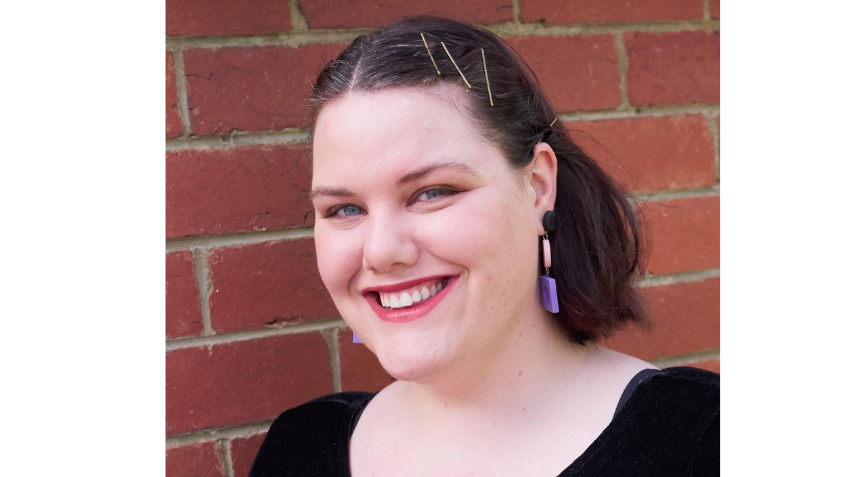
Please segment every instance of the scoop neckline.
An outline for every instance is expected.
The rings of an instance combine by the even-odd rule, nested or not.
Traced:
[[[579,471],[596,453],[614,430],[630,420],[630,415],[634,407],[633,403],[639,390],[656,376],[665,371],[661,368],[658,372],[647,375],[639,381],[626,401],[619,411],[615,414],[610,422],[579,456],[572,461],[567,467],[554,477],[568,477]],[[350,445],[356,416],[361,414],[370,402],[379,392],[371,395],[351,417],[346,434],[345,445],[343,451],[343,466],[344,472],[343,477],[353,477],[350,468]],[[634,375],[631,380],[635,380],[640,374],[647,370],[651,370],[655,368],[645,368]]]

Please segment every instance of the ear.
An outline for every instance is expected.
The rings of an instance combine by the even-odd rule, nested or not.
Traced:
[[[535,199],[534,206],[537,216],[538,232],[540,236],[544,234],[544,229],[542,225],[542,218],[547,211],[554,210],[554,206],[556,197],[557,159],[549,144],[542,142],[534,146],[534,152],[533,169],[530,178],[530,184],[535,194]]]

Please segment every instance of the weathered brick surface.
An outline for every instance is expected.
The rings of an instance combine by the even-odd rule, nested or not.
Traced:
[[[618,107],[621,101],[621,93],[619,85],[618,55],[612,35],[579,35],[575,36],[548,36],[510,37],[505,39],[527,62],[535,73],[546,96],[558,112],[581,110],[594,110]]]
[[[173,53],[168,51],[166,54],[166,138],[170,138],[180,136],[183,132],[183,130],[178,110],[178,95],[176,81]]]
[[[188,251],[166,254],[166,337],[171,338],[198,335],[202,332],[203,327],[199,302],[198,288],[194,269],[192,252]]]
[[[194,122],[194,133],[198,135],[224,134],[234,130],[245,131],[265,131],[306,126],[311,85],[324,65],[344,49],[347,44],[316,44],[297,48],[275,47],[201,49],[184,51],[184,60],[187,83],[189,108]]]
[[[699,368],[703,369],[717,373],[720,373],[720,359],[711,360],[703,361],[695,363],[687,364],[686,366]]]
[[[166,233],[169,238],[197,235],[220,234],[311,225],[314,221],[313,209],[308,197],[310,186],[310,167],[303,148],[299,146],[268,146],[249,146],[212,150],[188,150],[168,152],[166,166]]]
[[[714,19],[719,19],[720,17],[720,0],[711,0],[710,3],[710,7],[711,17]]]
[[[636,328],[623,331],[602,343],[618,351],[647,360],[695,352],[719,347],[720,341],[719,327],[720,323],[719,291],[720,279],[716,278],[694,283],[682,283],[666,286],[644,288],[643,292],[649,306],[654,328],[648,333]]]
[[[521,0],[520,17],[523,22],[534,22],[538,21],[551,24],[580,23],[611,23],[684,20],[701,19],[704,13],[703,0],[640,0],[633,3],[619,0]]]
[[[284,0],[167,0],[166,5],[166,31],[168,36],[252,35],[273,33],[291,30],[289,2]]]
[[[213,249],[207,256],[212,278],[212,292],[209,301],[212,327],[217,332],[227,332],[301,322],[325,318],[337,317],[338,313],[318,273],[313,238]]]
[[[207,442],[199,444],[166,449],[166,477],[224,477],[224,471],[223,456],[219,453],[217,442]]]
[[[352,343],[353,332],[349,328],[339,331],[339,353],[342,391],[354,391],[377,392],[395,380],[395,379],[384,370],[376,356],[363,344],[356,344]]]
[[[185,348],[168,352],[166,356],[166,431],[169,436],[205,428],[268,420],[277,417],[282,411],[332,391],[332,379],[326,342],[321,333],[313,332],[222,344],[209,347]]]
[[[695,31],[668,33],[629,33],[624,35],[629,64],[627,75],[628,92],[631,105],[642,106],[674,104],[719,103],[719,32]]]
[[[652,241],[650,258],[648,264],[648,272],[655,275],[660,275],[714,268],[719,267],[720,249],[719,218],[720,200],[718,196],[689,198],[643,203],[642,208]]]
[[[651,191],[671,189],[683,189],[709,186],[715,184],[715,173],[712,137],[706,118],[699,115],[650,117],[594,121],[574,121],[567,124],[572,136],[585,151],[596,160],[621,184],[633,191]]]
[[[511,21],[513,17],[511,0],[476,0],[472,2],[459,2],[451,0],[433,0],[426,2],[411,2],[407,0],[346,0],[342,2],[330,0],[299,0],[306,21],[310,28],[331,28],[376,27],[386,25],[400,17],[417,14],[425,14],[443,17],[468,23],[483,24]]]
[[[251,466],[267,433],[261,433],[245,438],[235,438],[230,441],[234,477],[248,477]]]

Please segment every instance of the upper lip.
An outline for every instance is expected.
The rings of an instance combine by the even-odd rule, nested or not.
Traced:
[[[364,295],[370,292],[374,292],[378,293],[383,292],[392,292],[404,290],[425,282],[436,279],[449,277],[452,275],[433,275],[425,277],[388,285],[375,286],[363,288],[361,292]]]

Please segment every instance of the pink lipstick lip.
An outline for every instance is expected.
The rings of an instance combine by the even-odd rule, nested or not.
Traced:
[[[452,279],[457,276],[445,275],[433,275],[430,276],[390,285],[367,287],[361,290],[361,294],[364,296],[370,293],[377,293],[381,292],[388,293],[408,289],[420,284],[431,280],[448,278]]]
[[[438,305],[452,290],[457,280],[457,276],[453,276],[449,278],[443,290],[434,297],[417,306],[399,309],[383,308],[373,293],[369,296],[365,296],[367,301],[378,317],[383,321],[390,323],[406,323],[424,317]],[[425,281],[438,277],[427,278]]]

